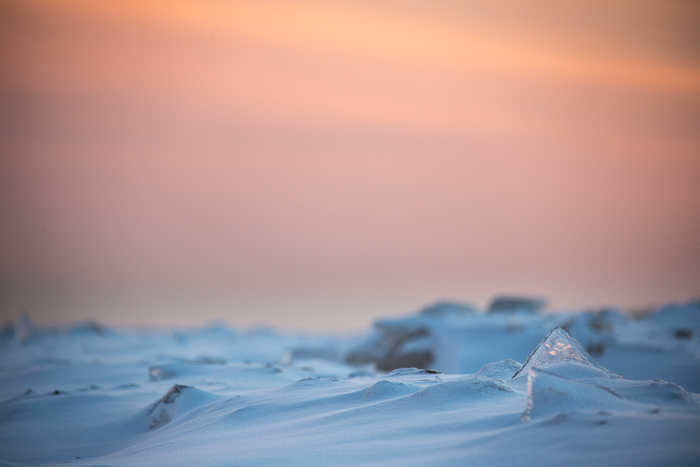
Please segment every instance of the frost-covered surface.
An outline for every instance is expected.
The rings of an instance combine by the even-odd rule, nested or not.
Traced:
[[[0,338],[0,465],[107,465],[111,466],[176,465],[443,465],[700,466],[700,416],[698,340],[700,303],[692,303],[662,309],[659,313],[637,321],[611,310],[570,315],[544,315],[530,312],[484,313],[457,304],[444,304],[416,316],[382,321],[365,336],[347,338],[258,331],[241,332],[222,326],[186,331],[116,331],[91,324],[56,330],[36,329],[26,317]],[[377,371],[376,364],[406,361],[433,359],[426,370],[403,368],[389,372]]]

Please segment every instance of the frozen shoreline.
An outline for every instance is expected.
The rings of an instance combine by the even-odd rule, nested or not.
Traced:
[[[221,326],[183,332],[164,331],[126,332],[84,325],[51,332],[30,328],[22,339],[6,335],[0,342],[0,465],[423,465],[435,463],[439,465],[697,465],[700,459],[700,397],[692,392],[699,369],[696,302],[692,302],[637,321],[613,314],[543,315],[529,312],[495,316],[481,313],[422,315],[381,322],[367,335],[347,339],[308,335],[292,335],[270,331],[240,332]],[[430,351],[432,370],[398,369],[387,373],[375,370],[376,362],[390,354],[405,360]],[[350,354],[369,356],[362,366],[347,365]],[[552,329],[563,324],[580,343],[560,328],[539,345]],[[692,335],[678,337],[677,329],[688,329]],[[485,359],[488,365],[466,372]],[[412,337],[396,344],[397,335]],[[668,382],[652,379],[669,374]],[[690,381],[690,387],[672,379]],[[592,358],[589,349],[601,354]]]

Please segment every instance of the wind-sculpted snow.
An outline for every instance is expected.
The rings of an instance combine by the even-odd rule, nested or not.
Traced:
[[[148,408],[149,420],[149,428],[154,429],[171,422],[174,419],[190,412],[200,407],[212,404],[226,398],[222,396],[188,386],[176,384],[170,388],[162,398]]]
[[[49,332],[38,327],[16,339],[0,341],[0,465],[26,466],[43,465],[173,466],[210,465],[358,465],[391,466],[457,465],[522,466],[558,465],[575,466],[700,466],[700,398],[676,382],[651,378],[669,369],[682,350],[669,345],[648,356],[649,347],[625,347],[618,344],[619,335],[642,336],[634,327],[648,324],[620,319],[615,314],[583,316],[577,325],[591,329],[591,336],[605,336],[606,354],[618,351],[641,352],[651,379],[623,378],[603,368],[582,344],[555,325],[570,323],[578,317],[549,317],[527,313],[486,315],[449,309],[416,317],[386,321],[380,328],[395,336],[430,340],[436,365],[481,361],[490,355],[496,357],[470,372],[441,372],[437,369],[401,368],[384,373],[369,365],[358,367],[343,363],[343,355],[367,341],[362,338],[336,338],[268,332],[240,332],[221,327],[178,333],[154,331],[135,333],[86,326]],[[666,330],[654,339],[679,340]],[[601,316],[596,331],[587,324]],[[661,318],[677,327],[678,319]],[[466,336],[475,341],[460,344]],[[683,338],[682,346],[695,341]]]

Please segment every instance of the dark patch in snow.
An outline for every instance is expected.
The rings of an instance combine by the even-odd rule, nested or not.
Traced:
[[[153,406],[153,410],[159,403],[168,404],[174,403],[177,398],[181,395],[183,390],[188,388],[192,388],[191,386],[181,385],[176,384]]]
[[[586,346],[586,351],[593,356],[601,356],[605,353],[606,347],[604,343],[602,342],[589,342]]]
[[[620,399],[624,399],[614,391],[612,389],[602,386],[598,385],[595,387],[597,387],[604,390],[608,392],[614,396]]]
[[[348,352],[345,359],[346,363],[353,365],[364,365],[373,362],[378,370],[388,372],[396,369],[414,367],[423,369],[431,366],[435,360],[433,350],[430,330],[426,325],[424,318],[406,320],[383,320],[375,323],[376,335],[374,339]]]
[[[679,339],[692,339],[693,335],[693,331],[691,329],[685,328],[678,328],[674,330],[673,334],[674,338]]]
[[[174,404],[178,401],[184,390],[193,388],[191,386],[181,385],[175,384],[177,385],[172,386],[164,396],[150,407],[149,412],[151,416],[151,421],[150,428],[153,429],[168,423],[172,420],[172,415],[168,409],[164,407],[165,405]]]

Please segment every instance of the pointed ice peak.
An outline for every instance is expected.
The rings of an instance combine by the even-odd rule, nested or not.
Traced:
[[[530,368],[543,367],[564,363],[570,363],[588,366],[607,372],[607,370],[597,363],[583,348],[578,341],[573,338],[561,327],[557,327],[549,333],[528,358],[520,369],[513,376],[513,378],[521,374],[526,374]]]

